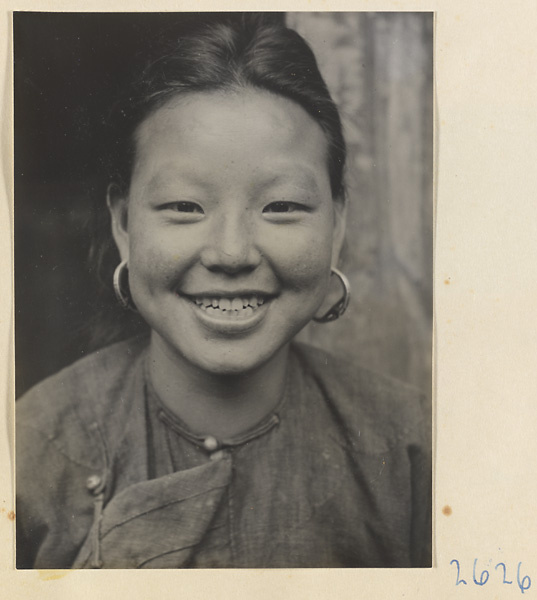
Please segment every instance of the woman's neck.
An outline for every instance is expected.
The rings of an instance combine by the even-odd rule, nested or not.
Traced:
[[[159,336],[153,334],[149,351],[149,372],[154,390],[164,405],[185,423],[194,433],[212,435],[218,438],[229,438],[246,431],[259,422],[277,406],[284,392],[288,350],[288,346],[284,347],[266,363],[256,370],[248,373],[228,375],[211,374],[196,367],[175,354]]]

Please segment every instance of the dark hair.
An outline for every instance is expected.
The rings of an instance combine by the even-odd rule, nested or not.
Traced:
[[[148,64],[124,100],[117,105],[112,113],[116,138],[111,158],[112,174],[118,184],[128,188],[135,148],[133,134],[143,120],[172,97],[180,94],[252,87],[266,90],[293,100],[308,112],[324,131],[328,144],[328,167],[333,198],[343,198],[343,173],[346,151],[338,110],[318,69],[315,57],[309,46],[299,34],[262,14],[244,14],[239,20],[231,18],[222,22],[206,24],[193,28],[175,42],[156,47],[161,56]]]
[[[247,13],[240,15],[231,15],[214,22],[201,22],[176,39],[155,44],[151,53],[158,58],[151,59],[134,82],[125,97],[114,106],[109,118],[111,137],[108,142],[107,165],[110,180],[119,186],[121,193],[127,194],[136,151],[135,134],[139,125],[151,114],[174,96],[196,92],[207,92],[253,88],[262,89],[287,98],[299,104],[322,128],[327,139],[328,151],[327,157],[332,196],[339,201],[344,199],[343,175],[346,153],[339,112],[320,73],[312,50],[299,34],[279,23],[268,13]],[[113,269],[119,260],[109,233],[109,225],[101,222],[98,229],[101,234],[92,251],[92,259],[101,283],[110,288]]]

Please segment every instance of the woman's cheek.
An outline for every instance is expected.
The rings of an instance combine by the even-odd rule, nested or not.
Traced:
[[[154,291],[176,285],[176,281],[180,267],[180,262],[181,253],[179,249],[175,249],[168,244],[163,244],[163,237],[160,244],[154,242],[159,239],[159,235],[140,235],[134,237],[131,244],[129,266],[129,271],[133,280],[132,284],[134,285],[133,293],[150,294]]]
[[[319,244],[318,240],[313,237],[301,243],[296,240],[292,243],[288,243],[280,246],[277,259],[273,261],[273,267],[278,274],[279,278],[285,281],[289,287],[299,290],[313,288],[324,287],[329,278],[331,259],[331,250],[323,244]]]

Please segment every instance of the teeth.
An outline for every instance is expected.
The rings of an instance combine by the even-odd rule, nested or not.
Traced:
[[[253,295],[249,297],[221,298],[197,297],[193,299],[196,305],[210,314],[215,315],[221,315],[224,313],[228,316],[233,318],[238,317],[246,317],[251,316],[258,307],[264,304],[264,298]]]
[[[221,300],[220,298],[219,305],[220,309],[223,310],[229,311],[231,309],[232,301],[226,298],[222,298]]]

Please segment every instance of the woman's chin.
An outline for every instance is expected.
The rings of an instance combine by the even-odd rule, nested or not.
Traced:
[[[255,371],[279,355],[281,349],[275,352],[269,353],[255,353],[250,350],[241,351],[231,351],[224,356],[217,356],[187,357],[188,361],[202,372],[219,377],[231,377],[244,376]]]

